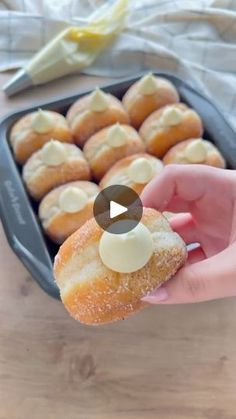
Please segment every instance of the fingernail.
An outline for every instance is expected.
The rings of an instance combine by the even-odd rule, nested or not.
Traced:
[[[162,287],[160,287],[160,288],[140,299],[143,300],[141,301],[147,302],[151,304],[155,304],[166,300],[168,298],[168,294],[166,288]]]

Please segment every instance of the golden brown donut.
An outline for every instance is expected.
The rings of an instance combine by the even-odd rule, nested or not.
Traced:
[[[55,140],[51,140],[29,158],[23,168],[23,178],[29,193],[34,199],[38,200],[55,187],[68,182],[78,180],[90,180],[91,176],[89,166],[81,150],[76,145],[72,144],[61,143]]]
[[[40,109],[36,112],[28,113],[17,121],[13,126],[10,132],[9,140],[13,149],[14,154],[16,161],[22,164],[36,151],[42,147],[47,142],[52,139],[56,139],[62,142],[73,143],[73,137],[66,120],[64,116],[56,112],[43,110]]]
[[[203,130],[202,122],[198,114],[192,109],[188,108],[188,106],[180,102],[179,104],[169,105],[151,114],[144,122],[141,127],[139,132],[145,143],[148,152],[160,158],[164,156],[170,148],[179,142],[191,138],[197,138],[202,136]]]
[[[160,108],[168,104],[179,102],[179,97],[178,93],[176,89],[172,83],[166,79],[159,77],[157,77],[151,74],[147,74],[138,81],[131,86],[126,93],[123,98],[122,102],[129,115],[131,124],[133,126],[138,130],[144,121],[151,113]]]
[[[39,217],[45,232],[54,242],[61,243],[80,227],[89,219],[93,217],[93,205],[96,197],[100,190],[96,184],[88,181],[77,181],[73,182],[70,182],[54,189],[45,196],[42,200],[39,207]]]
[[[105,128],[92,136],[86,143],[83,151],[90,165],[94,178],[99,181],[111,167],[115,163],[122,158],[132,154],[144,151],[144,144],[135,129],[130,126],[117,124]]]
[[[148,260],[142,268],[128,273],[114,271],[107,267],[102,258],[103,254],[101,250],[105,234],[95,221],[91,219],[64,242],[55,258],[54,271],[55,278],[60,290],[62,302],[73,318],[85,324],[96,325],[107,323],[124,318],[147,305],[140,299],[171,278],[186,261],[186,246],[178,234],[172,231],[167,220],[155,210],[144,208],[142,220],[135,229],[119,238],[119,234],[110,236],[106,246],[112,241],[112,250],[115,248],[119,249],[118,254],[113,254],[111,259],[118,258],[118,265],[122,267],[122,259],[125,267],[127,262],[126,249],[135,246],[128,263],[133,264],[136,254],[146,253],[146,242],[151,241],[151,251]]]
[[[211,142],[199,138],[197,139],[190,139],[179,143],[172,147],[166,154],[163,159],[164,164],[169,164],[173,163],[178,164],[203,164],[212,166],[220,168],[225,168],[226,166],[225,160],[220,152]]]
[[[95,89],[92,93],[84,96],[76,101],[69,109],[67,115],[67,120],[74,136],[77,144],[82,147],[88,139],[90,137],[101,129],[119,122],[122,124],[129,124],[129,117],[122,105],[122,104],[117,98],[110,94],[106,93],[99,89]]]
[[[163,164],[160,160],[155,157],[144,153],[140,153],[124,158],[116,163],[105,175],[102,179],[99,186],[103,189],[109,186],[114,185],[122,185],[127,186],[133,189],[136,193],[140,194],[146,185],[152,178],[163,170]]]

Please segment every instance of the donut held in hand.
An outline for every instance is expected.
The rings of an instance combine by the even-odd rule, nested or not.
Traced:
[[[140,223],[131,231],[120,235],[104,232],[98,225],[94,219],[90,220],[63,243],[55,259],[54,270],[55,278],[60,290],[62,301],[71,316],[82,323],[93,325],[103,324],[122,319],[146,306],[140,299],[171,278],[186,261],[186,246],[178,234],[172,231],[167,220],[161,214],[154,210],[144,208],[143,216]]]

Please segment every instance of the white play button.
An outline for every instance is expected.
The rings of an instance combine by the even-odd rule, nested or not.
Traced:
[[[128,211],[127,207],[124,206],[117,203],[118,202],[110,201],[110,217],[111,219],[116,217]]]
[[[137,226],[141,219],[143,212],[142,203],[137,193],[129,187],[121,185],[112,185],[100,191],[96,198],[93,207],[93,211],[94,217],[98,225],[105,231],[115,234],[122,234],[130,231]]]

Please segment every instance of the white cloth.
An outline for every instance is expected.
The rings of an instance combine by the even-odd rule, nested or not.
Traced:
[[[168,70],[192,83],[198,84],[204,92],[213,98],[236,129],[236,0],[130,0],[130,14],[125,30],[118,38],[113,45],[103,52],[92,66],[84,71],[88,74],[121,77],[133,75],[138,72],[150,70]],[[113,1],[106,0],[0,0],[0,71],[15,68],[22,66],[46,43],[61,30],[72,24],[82,24],[92,14],[101,12],[100,7],[105,7]]]

